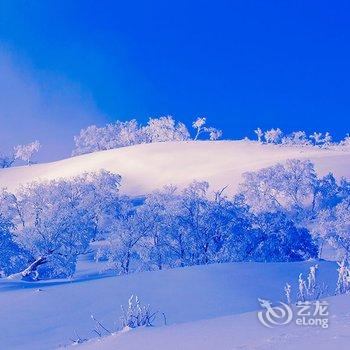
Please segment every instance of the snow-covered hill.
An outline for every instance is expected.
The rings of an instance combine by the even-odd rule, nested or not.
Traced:
[[[156,329],[162,334],[177,334],[181,331],[185,335],[170,349],[186,349],[175,345],[184,344],[191,337],[197,337],[197,341],[202,341],[203,332],[211,325],[211,321],[197,321],[241,314],[260,309],[258,298],[266,298],[274,301],[285,300],[283,289],[286,282],[293,282],[294,288],[300,272],[306,273],[313,262],[283,263],[236,263],[190,267],[160,271],[137,273],[125,276],[113,276],[102,275],[97,272],[99,265],[90,260],[79,263],[77,276],[73,280],[40,281],[35,283],[27,282],[16,282],[0,279],[0,349],[31,350],[52,349],[71,343],[70,338],[76,338],[75,332],[82,338],[92,338],[97,336],[93,331],[95,325],[91,318],[92,314],[108,328],[115,331],[120,322],[121,304],[126,305],[131,294],[138,295],[143,303],[151,305],[153,310],[160,311]],[[336,264],[331,262],[320,262],[320,279],[330,286],[329,293],[333,292],[337,277]],[[114,348],[126,350],[147,349],[141,346],[144,342],[136,336],[129,347],[123,346]],[[194,322],[186,333],[187,324],[173,329],[174,324],[180,324]],[[162,328],[163,322],[162,311],[166,315],[168,327]],[[228,318],[228,325],[236,324],[235,318]],[[146,348],[148,349],[163,350],[164,346]],[[154,341],[163,341],[156,334]],[[188,349],[200,349],[194,345]],[[220,320],[217,326],[226,322]],[[218,332],[216,337],[220,337],[222,332]],[[202,323],[204,328],[200,331]],[[193,328],[194,334],[190,335]]]
[[[286,282],[292,282],[295,292],[299,273],[305,274],[314,262],[284,263],[237,263],[189,267],[119,276],[99,272],[103,263],[94,263],[91,256],[86,256],[79,261],[77,273],[73,279],[29,282],[0,279],[0,349],[22,350],[53,349],[70,344],[77,334],[82,338],[92,338],[95,325],[91,318],[92,314],[113,332],[119,323],[121,303],[125,305],[131,295],[138,295],[142,301],[161,313],[154,329],[142,329],[109,337],[100,342],[83,343],[82,349],[149,349],[156,350],[199,349],[204,350],[221,349],[294,349],[295,342],[301,341],[300,349],[312,348],[315,344],[306,337],[313,332],[312,341],[323,340],[317,349],[326,349],[330,342],[340,350],[348,336],[350,320],[347,308],[349,297],[343,296],[330,299],[335,306],[330,320],[336,325],[329,333],[321,329],[280,328],[270,331],[257,323],[256,310],[260,309],[258,297],[275,301],[284,299],[283,289]],[[215,142],[186,142],[147,144],[94,153],[46,164],[0,170],[0,185],[14,190],[20,185],[31,181],[75,176],[84,172],[103,169],[118,173],[123,177],[122,192],[131,195],[142,195],[169,183],[183,187],[195,179],[209,181],[212,191],[229,185],[227,193],[234,193],[243,173],[260,169],[291,158],[311,159],[320,175],[332,172],[338,177],[350,177],[350,150],[287,147],[264,145],[249,141],[219,141]],[[329,295],[333,294],[336,283],[337,265],[333,262],[319,261],[320,280],[329,286]],[[167,325],[165,328],[162,312],[166,315]]]
[[[181,187],[185,186],[195,179],[209,181],[212,190],[217,190],[229,184],[226,194],[233,194],[244,172],[257,170],[291,158],[309,159],[315,163],[317,171],[322,175],[331,171],[338,177],[345,176],[350,178],[350,150],[320,149],[313,147],[285,147],[270,145],[261,145],[256,142],[248,141],[197,141],[193,142],[176,142],[145,144],[94,153],[50,163],[34,165],[29,167],[19,167],[0,170],[0,186],[14,190],[19,185],[35,180],[74,176],[85,172],[103,169],[118,173],[123,177],[123,192],[130,195],[140,195],[144,194],[168,184],[175,184]]]

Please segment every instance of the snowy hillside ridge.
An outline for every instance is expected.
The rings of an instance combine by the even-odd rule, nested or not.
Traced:
[[[194,180],[204,180],[209,182],[212,192],[228,185],[225,193],[232,196],[235,192],[244,172],[258,170],[292,158],[309,159],[314,163],[319,175],[324,175],[329,172],[333,172],[336,177],[350,177],[350,148],[325,149],[309,146],[304,147],[269,145],[263,145],[253,141],[199,141],[167,142],[137,145],[88,154],[50,163],[4,169],[0,169],[0,187],[6,187],[11,191],[17,189],[20,185],[35,181],[72,177],[87,172],[103,169],[120,174],[122,178],[121,192],[134,196],[149,193],[166,185],[173,184],[183,188]]]

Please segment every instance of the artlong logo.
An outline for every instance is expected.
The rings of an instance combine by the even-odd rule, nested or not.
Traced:
[[[274,326],[285,325],[291,322],[293,315],[292,308],[291,310],[290,306],[280,301],[280,306],[272,306],[271,302],[267,300],[262,299],[258,299],[260,303],[264,310],[258,312],[258,317],[261,323],[266,327],[271,328]]]

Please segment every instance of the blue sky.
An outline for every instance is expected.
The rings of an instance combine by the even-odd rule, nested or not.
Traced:
[[[80,128],[92,123],[101,124],[118,119],[122,120],[135,118],[144,123],[150,116],[171,115],[189,124],[197,116],[206,116],[211,124],[223,130],[225,138],[253,137],[252,130],[258,126],[264,128],[279,127],[288,132],[301,129],[308,131],[330,131],[337,139],[349,132],[350,30],[350,3],[346,1],[194,1],[32,1],[0,0],[0,147],[5,149],[16,143],[40,139],[44,145],[41,160],[62,158],[68,155],[73,147],[72,137]]]

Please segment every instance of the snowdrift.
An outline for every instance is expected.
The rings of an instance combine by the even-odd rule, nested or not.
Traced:
[[[283,263],[236,263],[190,267],[159,271],[138,273],[114,277],[101,275],[97,271],[97,263],[79,262],[77,277],[72,280],[42,281],[34,283],[26,282],[13,282],[0,279],[0,308],[1,312],[0,325],[0,349],[23,350],[54,349],[71,343],[70,339],[75,337],[75,331],[83,338],[92,338],[97,336],[93,332],[95,325],[91,318],[92,314],[107,327],[114,331],[119,324],[121,312],[120,305],[126,305],[131,294],[139,296],[142,302],[151,305],[153,310],[160,312],[156,329],[166,333],[161,312],[165,313],[168,326],[190,322],[245,313],[260,309],[258,298],[274,300],[285,300],[283,289],[286,282],[297,282],[299,272],[306,273],[313,262]],[[332,293],[337,279],[336,263],[320,262],[320,279],[329,285]],[[116,348],[133,350],[140,347],[121,347]],[[185,343],[190,332],[180,340]],[[202,333],[196,325],[197,335]],[[187,327],[181,326],[180,331]],[[195,346],[190,349],[200,349]],[[145,344],[142,340],[139,344]],[[141,340],[137,337],[136,342]]]
[[[212,192],[228,185],[226,194],[233,194],[241,180],[242,172],[257,170],[292,158],[309,159],[314,162],[320,176],[332,171],[338,177],[350,177],[350,149],[345,150],[337,149],[321,149],[313,147],[293,147],[270,145],[262,145],[252,141],[191,141],[187,142],[173,142],[145,144],[94,153],[45,164],[5,169],[0,170],[0,185],[14,191],[18,186],[32,181],[49,180],[64,177],[71,177],[85,172],[103,169],[118,173],[122,176],[122,192],[134,196],[145,194],[169,184],[174,184],[182,188],[194,180],[204,180],[210,182]]]
[[[331,313],[330,326],[327,330],[316,327],[297,326],[293,323],[280,327],[270,329],[261,325],[258,321],[256,312],[253,312],[177,325],[167,327],[138,329],[124,333],[116,334],[99,340],[95,340],[81,345],[72,347],[71,350],[113,350],[117,349],[130,350],[140,349],[145,350],[211,350],[215,349],[226,350],[293,350],[297,349],[304,350],[308,349],[327,350],[333,349],[342,350],[349,350],[349,335],[350,329],[349,312],[344,312],[344,306],[350,303],[350,295],[345,295],[330,298],[327,300],[330,306]]]

